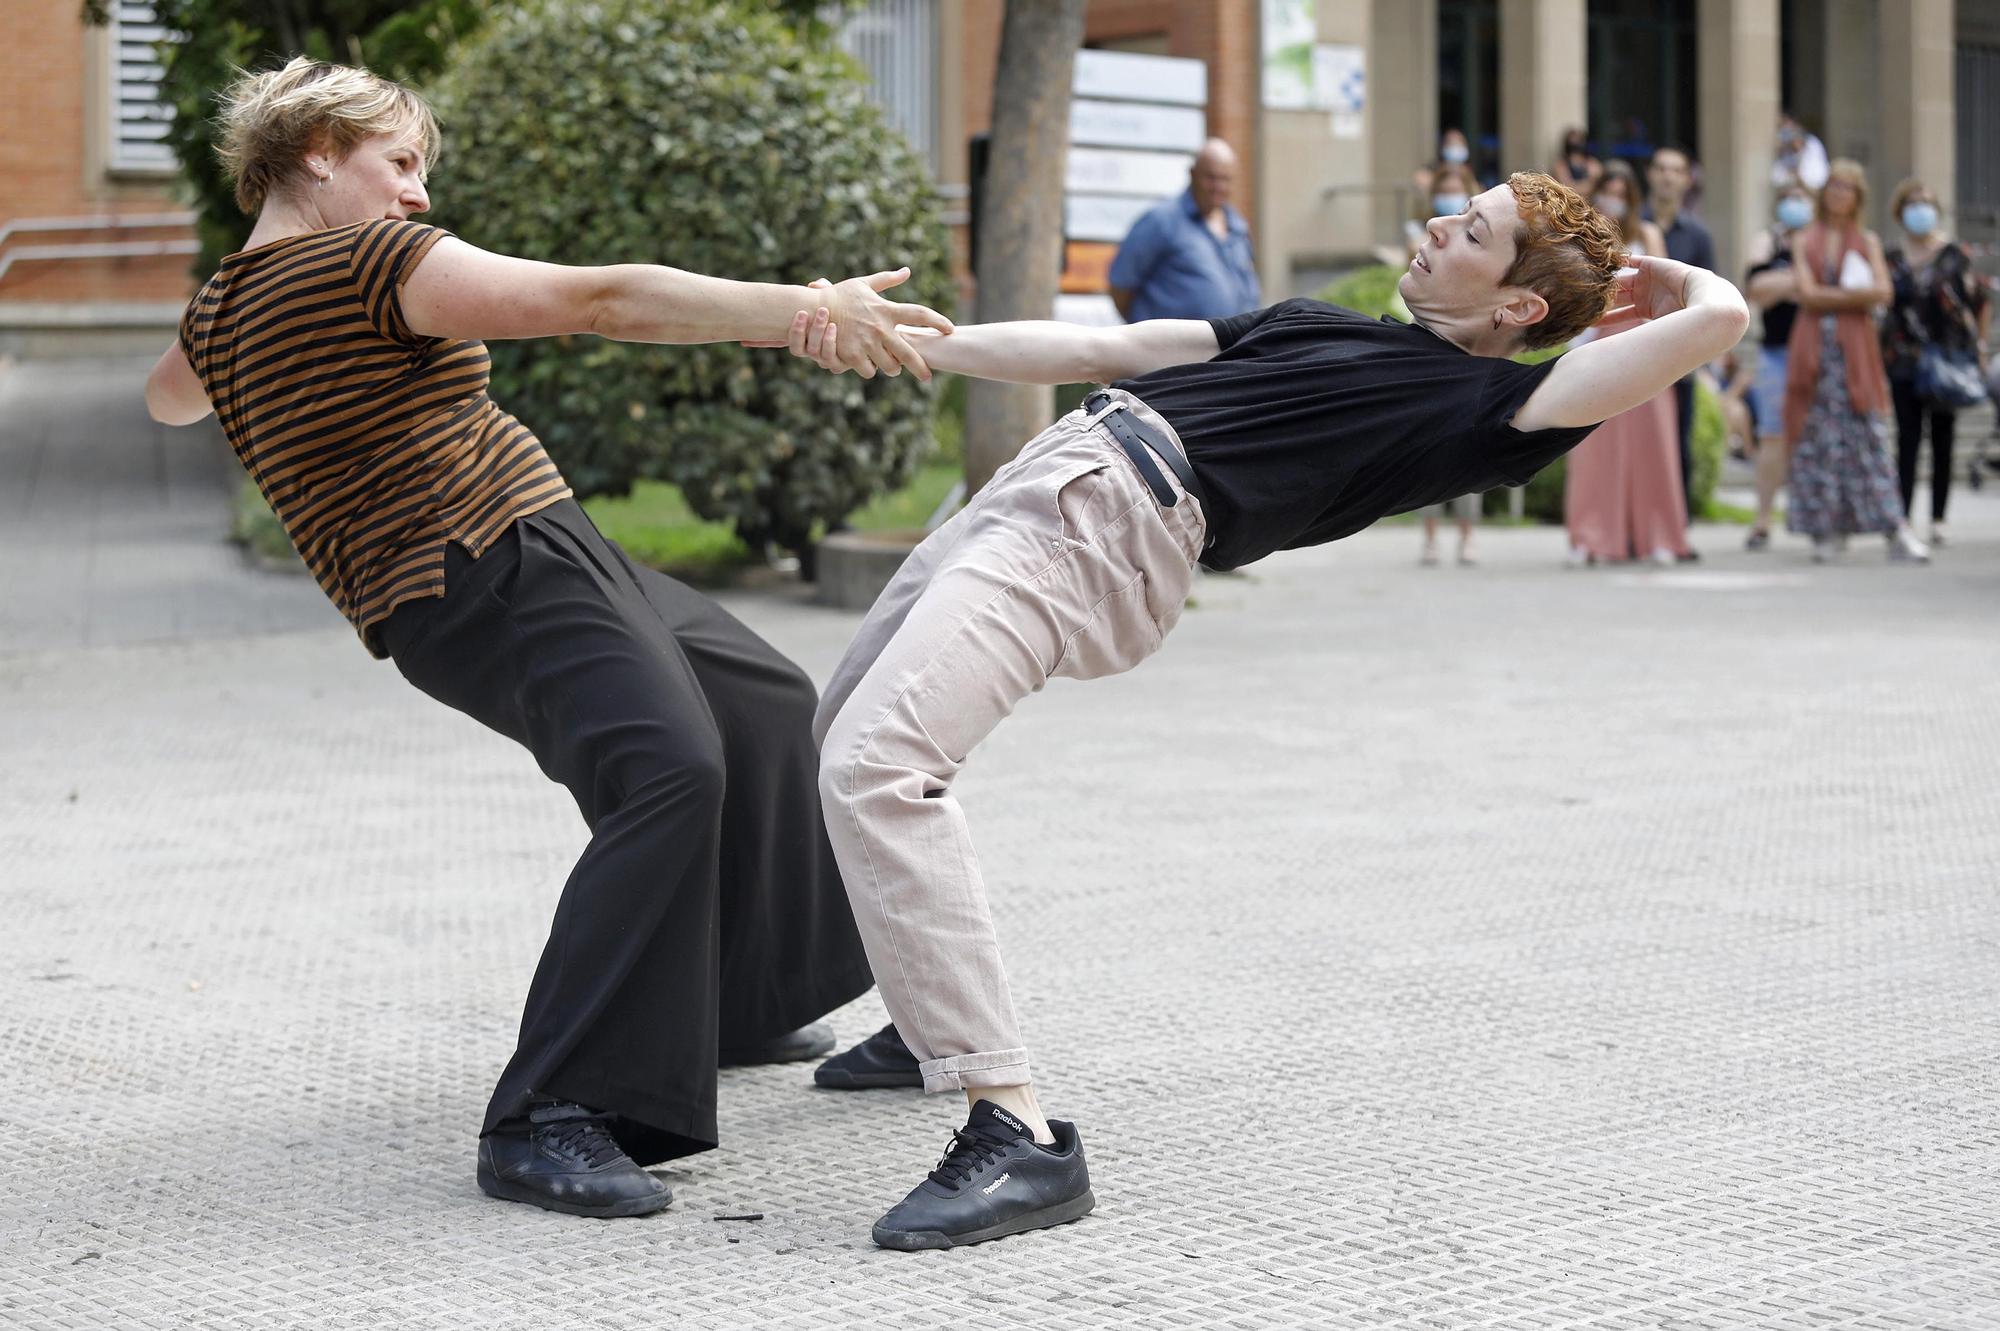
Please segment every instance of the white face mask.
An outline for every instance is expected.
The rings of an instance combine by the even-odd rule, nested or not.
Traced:
[[[1469,148],[1461,144],[1448,144],[1441,147],[1440,156],[1445,162],[1462,164],[1469,160]]]
[[[1629,210],[1625,200],[1619,197],[1598,195],[1593,200],[1593,205],[1605,216],[1613,220],[1622,220]]]
[[[1462,193],[1434,194],[1432,199],[1433,213],[1438,216],[1454,216],[1463,212],[1469,202],[1469,195]]]

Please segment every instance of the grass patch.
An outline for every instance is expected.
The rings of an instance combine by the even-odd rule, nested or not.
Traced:
[[[934,457],[921,465],[909,483],[904,488],[882,497],[851,515],[847,521],[849,527],[859,530],[912,530],[922,528],[952,488],[964,475],[960,461]]]
[[[753,559],[753,554],[728,524],[704,521],[695,515],[677,488],[661,482],[641,481],[625,496],[596,496],[580,503],[600,531],[637,561],[692,583],[716,584]]]

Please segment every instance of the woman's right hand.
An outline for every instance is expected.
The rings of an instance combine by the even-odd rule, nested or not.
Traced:
[[[818,282],[824,294],[818,311],[801,311],[793,320],[794,343],[803,317],[818,326],[803,330],[821,335],[812,338],[812,358],[832,371],[852,370],[866,380],[879,372],[895,377],[906,367],[926,382],[931,378],[928,366],[897,326],[902,325],[948,334],[954,329],[950,319],[922,305],[889,301],[880,293],[909,279],[909,268],[848,279],[828,287]]]

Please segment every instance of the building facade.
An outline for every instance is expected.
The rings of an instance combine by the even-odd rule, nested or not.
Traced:
[[[1701,160],[1700,208],[1730,275],[1769,215],[1775,115],[1786,106],[1837,155],[1860,159],[1874,179],[1873,224],[1887,231],[1886,199],[1898,179],[1916,173],[1938,191],[1957,232],[1980,246],[2000,242],[2000,0],[1090,0],[1085,43],[1094,49],[1202,62],[1206,71],[1201,130],[1231,142],[1242,159],[1235,203],[1249,220],[1267,298],[1313,290],[1330,274],[1395,250],[1404,219],[1422,211],[1409,180],[1449,125],[1465,130],[1484,177],[1547,166],[1566,127],[1584,125],[1596,152],[1639,160],[1658,143],[1685,143]],[[11,93],[0,109],[0,352],[33,344],[40,330],[78,326],[159,330],[190,292],[191,230],[164,147],[151,0],[113,0],[109,27],[86,27],[78,0],[29,0],[0,10],[0,78]],[[1005,0],[871,0],[847,22],[840,39],[873,74],[877,97],[930,161],[946,198],[969,296],[970,142],[989,125]],[[1145,177],[1171,179],[1176,160]],[[1104,255],[1076,251],[1100,270]]]
[[[191,291],[192,219],[175,193],[176,167],[161,141],[167,123],[156,92],[160,72],[153,45],[162,38],[147,0],[117,0],[106,26],[86,26],[78,0],[31,0],[0,9],[0,84],[9,90],[0,112],[0,351],[32,351],[53,339],[85,332],[98,347],[111,340],[158,342]]]
[[[1871,222],[1887,232],[1886,202],[1897,180],[1917,174],[1938,192],[1958,233],[1988,248],[2000,239],[2000,0],[1090,0],[1085,46],[1200,59],[1208,65],[1207,131],[1231,142],[1244,162],[1236,205],[1249,217],[1267,297],[1313,290],[1330,274],[1396,248],[1404,219],[1421,211],[1409,179],[1414,168],[1433,159],[1444,127],[1465,130],[1483,179],[1549,166],[1568,127],[1584,126],[1595,154],[1642,161],[1659,144],[1684,144],[1700,161],[1698,212],[1713,230],[1723,271],[1738,276],[1750,242],[1770,217],[1776,115],[1787,108],[1837,156],[1856,157],[1872,176]],[[937,71],[928,107],[905,102],[898,115],[918,117],[963,236],[970,139],[989,123],[1004,0],[872,0],[865,13],[877,21],[920,12]],[[1306,98],[1273,90],[1302,24],[1327,67],[1348,72],[1349,88]],[[885,90],[898,82],[897,72],[858,50]]]

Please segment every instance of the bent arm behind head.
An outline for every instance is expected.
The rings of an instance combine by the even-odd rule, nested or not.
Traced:
[[[1749,315],[1743,297],[1731,283],[1711,272],[1668,260],[1642,258],[1626,285],[1632,310],[1647,321],[1614,337],[1599,339],[1563,354],[1512,422],[1522,431],[1594,425],[1646,401],[1705,363],[1733,348],[1747,331]]]

